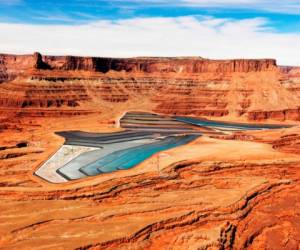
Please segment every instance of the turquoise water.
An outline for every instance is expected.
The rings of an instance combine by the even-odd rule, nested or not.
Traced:
[[[57,170],[57,173],[68,179],[75,179],[107,173],[125,169],[129,169],[134,167],[158,152],[180,146],[190,142],[200,136],[200,133],[194,134],[197,130],[184,131],[187,129],[179,127],[175,129],[181,130],[181,135],[175,137],[174,132],[171,128],[161,127],[158,122],[157,126],[151,127],[152,131],[140,131],[130,130],[121,132],[101,134],[76,131],[64,132],[58,133],[66,138],[67,144],[74,145],[82,145],[89,146],[94,145],[102,149],[82,154],[71,161],[64,166]],[[199,118],[177,116],[172,119],[181,122],[206,127],[216,127],[220,130],[249,130],[272,129],[282,128],[291,126],[256,124],[233,123],[207,120]],[[156,131],[165,135],[165,137],[154,141],[148,139],[153,139]],[[137,123],[137,128],[145,129],[144,126],[139,127]],[[154,117],[151,113],[148,117]],[[185,135],[182,134],[183,131]]]
[[[222,127],[227,129],[242,130],[252,130],[271,129],[276,129],[278,128],[291,127],[289,126],[263,124],[262,125],[258,124],[249,124],[235,123],[231,123],[215,121],[204,120],[196,118],[188,117],[174,117],[176,120],[196,125],[210,127]]]
[[[84,167],[80,168],[80,171],[85,174],[91,176],[103,173],[111,172],[123,169],[127,169],[132,168],[158,152],[176,147],[190,142],[200,136],[198,135],[186,135],[182,136],[170,136],[163,139],[157,142],[123,150],[118,151],[110,154]]]

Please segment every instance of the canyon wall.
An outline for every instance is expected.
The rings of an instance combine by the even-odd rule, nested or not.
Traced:
[[[80,57],[68,56],[64,57],[46,56],[42,59],[49,65],[51,69],[66,70],[82,70],[100,72],[105,73],[112,70],[117,71],[135,72],[144,73],[164,73],[168,72],[193,74],[210,72],[215,73],[221,73],[263,71],[272,70],[276,69],[276,61],[271,59],[259,60],[209,60],[200,58],[134,58],[124,59],[110,58]]]
[[[52,110],[57,109],[73,114],[75,110],[85,112],[101,111],[105,108],[122,106],[125,111],[126,105],[139,108],[140,103],[149,103],[148,111],[178,115],[213,116],[217,117],[224,116],[244,117],[250,120],[264,120],[268,119],[283,120],[300,120],[300,82],[299,71],[292,67],[278,67],[274,59],[248,60],[244,59],[226,60],[211,60],[198,57],[158,58],[107,58],[64,56],[43,56],[38,53],[31,55],[18,56],[14,55],[0,55],[0,109],[4,110],[11,109],[25,110],[32,109]]]
[[[32,55],[10,55],[0,54],[0,69],[3,74],[11,75],[10,79],[20,73],[32,68],[45,70],[44,69],[72,71],[79,70],[105,73],[112,70],[115,71],[138,72],[143,73],[167,73],[165,72],[182,73],[194,74],[201,73],[222,73],[245,72],[271,71],[276,69],[276,62],[274,59],[250,60],[241,59],[231,60],[214,60],[204,59],[200,57],[185,57],[169,58],[151,57],[145,58],[141,57],[133,58],[111,58],[64,56],[43,56],[37,52]],[[3,78],[3,80],[7,80],[7,78]]]

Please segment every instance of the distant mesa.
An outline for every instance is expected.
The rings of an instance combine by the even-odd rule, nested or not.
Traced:
[[[42,70],[62,70],[73,71],[78,70],[105,73],[112,70],[113,71],[138,72],[143,73],[191,73],[195,74],[208,72],[215,73],[249,72],[266,71],[275,70],[277,67],[275,59],[245,59],[223,60],[215,60],[205,59],[201,57],[146,57],[124,58],[87,57],[71,56],[42,56],[39,52],[35,52],[33,56],[27,55],[0,55],[0,62],[9,68],[18,69],[28,69],[32,68]]]
[[[119,105],[126,109],[127,103],[137,107],[142,103],[147,103],[146,111],[164,114],[192,116],[221,117],[226,116],[243,117],[249,120],[261,121],[266,120],[300,120],[300,91],[299,86],[300,72],[299,68],[277,66],[275,59],[249,59],[213,60],[200,57],[144,57],[124,58],[59,56],[41,55],[38,51],[31,55],[12,55],[0,54],[0,83],[6,83],[0,85],[0,106],[4,111],[16,109],[16,116],[60,116],[89,114],[95,112],[107,112],[104,107],[115,107]]]

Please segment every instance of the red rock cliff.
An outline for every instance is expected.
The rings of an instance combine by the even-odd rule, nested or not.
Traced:
[[[210,60],[199,58],[139,58],[119,59],[115,58],[77,57],[70,56],[62,57],[45,56],[44,60],[52,69],[67,70],[78,70],[97,71],[105,73],[111,70],[118,71],[134,72],[151,73],[171,72],[180,73],[202,73],[209,72],[218,73],[225,72],[225,73],[236,72],[267,71],[276,69],[276,61],[272,59],[254,60]]]
[[[32,108],[42,108],[43,110],[68,108],[74,110],[78,110],[84,108],[90,111],[90,107],[101,110],[105,107],[111,108],[128,103],[133,108],[139,108],[141,103],[149,103],[149,111],[155,111],[161,113],[183,115],[210,116],[244,116],[252,120],[277,119],[282,120],[289,119],[300,120],[300,87],[298,71],[294,69],[278,67],[274,59],[250,60],[209,60],[198,57],[182,58],[126,58],[128,59],[66,56],[44,56],[36,53],[32,55],[23,56],[7,55],[0,55],[0,82],[7,82],[0,89],[0,108],[19,108],[28,110]]]
[[[20,56],[12,55],[0,55],[0,70],[3,80],[11,79],[17,73],[30,68],[41,69],[66,70],[79,70],[105,73],[111,70],[116,71],[136,72],[147,73],[160,73],[164,72],[185,73],[190,73],[194,74],[201,73],[222,73],[245,72],[271,71],[276,69],[276,61],[272,59],[252,60],[239,59],[233,60],[209,60],[198,57],[182,58],[111,58],[89,57],[61,56],[41,56],[38,52],[33,55]]]

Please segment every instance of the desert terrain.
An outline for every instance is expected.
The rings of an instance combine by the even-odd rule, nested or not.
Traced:
[[[274,59],[251,60],[211,60],[198,57],[188,58],[134,58],[126,59],[43,56],[37,52],[33,55],[0,55],[0,249],[300,249],[300,69],[296,67],[280,67]],[[134,168],[55,184],[38,177],[35,173],[65,142],[56,132],[78,130],[87,132],[112,133],[125,130],[120,125],[120,118],[128,111],[150,112],[162,115],[200,117],[212,120],[260,124],[279,124],[287,127],[269,130],[234,131],[223,134],[206,134],[187,144],[165,151],[167,157],[160,158],[160,171],[157,171],[157,159],[155,154]]]

